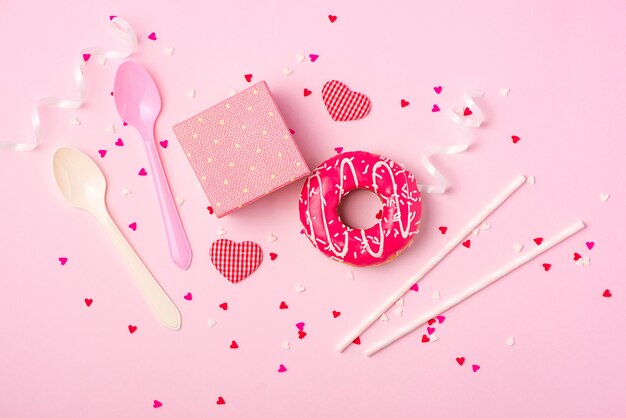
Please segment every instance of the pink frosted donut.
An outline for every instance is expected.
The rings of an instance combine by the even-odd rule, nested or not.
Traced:
[[[299,214],[305,233],[315,247],[330,258],[356,266],[368,266],[381,264],[391,260],[410,244],[418,229],[421,213],[421,198],[414,176],[402,166],[386,157],[361,151],[343,153],[330,158],[317,167],[305,182],[299,198]],[[339,217],[338,208],[342,197],[356,189],[364,189],[376,193],[383,204],[381,220],[369,229],[356,229],[344,224]]]

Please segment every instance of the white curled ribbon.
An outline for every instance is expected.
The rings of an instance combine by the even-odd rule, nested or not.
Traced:
[[[466,128],[477,128],[481,126],[485,119],[482,111],[475,101],[483,97],[484,93],[476,90],[469,90],[464,92],[462,100],[464,105],[459,111],[455,112],[449,109],[445,112],[451,122],[463,129],[464,142],[459,144],[449,146],[432,148],[422,156],[422,164],[428,173],[436,180],[437,184],[433,185],[425,185],[419,184],[418,188],[421,193],[440,194],[446,193],[449,183],[445,176],[439,171],[431,161],[431,157],[438,155],[446,155],[457,154],[465,151],[470,147],[469,135]],[[463,116],[465,108],[471,110],[472,114],[467,116]]]
[[[137,49],[137,37],[135,32],[128,22],[116,16],[110,16],[110,27],[115,31],[113,32],[128,45],[128,49],[125,51],[112,50],[98,47],[87,48],[82,50],[79,58],[74,67],[74,79],[79,91],[79,100],[64,99],[52,97],[44,97],[37,100],[31,118],[35,139],[34,143],[24,143],[18,142],[0,141],[0,149],[8,149],[16,151],[33,151],[39,144],[42,132],[39,111],[40,106],[51,106],[66,109],[76,109],[82,106],[85,101],[86,93],[86,88],[83,73],[83,67],[86,61],[83,56],[87,54],[94,57],[121,59],[129,56]]]

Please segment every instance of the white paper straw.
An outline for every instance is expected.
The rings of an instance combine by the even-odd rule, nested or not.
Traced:
[[[491,201],[471,220],[447,243],[419,270],[412,276],[395,292],[391,295],[367,317],[353,330],[335,346],[338,351],[343,352],[352,342],[355,338],[359,336],[367,329],[401,297],[416,283],[420,281],[425,275],[441,261],[461,242],[493,212],[497,208],[513,194],[519,187],[525,183],[526,179],[523,175],[519,175],[509,184]]]
[[[388,337],[377,342],[365,350],[365,354],[369,356],[377,352],[424,324],[430,319],[439,315],[485,288],[511,272],[573,235],[585,227],[583,221],[578,221],[549,239],[545,240],[539,245],[524,254],[517,257],[499,269],[484,277],[458,294],[448,299],[440,305],[432,310],[421,315],[410,323],[399,329]]]

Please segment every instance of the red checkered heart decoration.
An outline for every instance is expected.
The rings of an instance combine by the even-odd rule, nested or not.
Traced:
[[[325,83],[322,90],[322,97],[328,111],[333,120],[338,121],[348,121],[361,119],[369,113],[371,107],[371,103],[368,97],[361,93],[352,91],[344,84],[336,80],[332,80]]]
[[[210,252],[211,261],[219,272],[232,283],[237,283],[246,278],[256,270],[261,263],[263,254],[260,246],[254,242],[248,241],[237,243],[227,239],[221,239],[214,242],[211,247]]]

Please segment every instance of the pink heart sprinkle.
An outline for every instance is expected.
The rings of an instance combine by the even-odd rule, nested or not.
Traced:
[[[303,331],[305,324],[304,322],[298,322],[300,323],[296,323],[296,327],[301,331]]]
[[[443,323],[445,320],[446,319],[445,316],[440,315],[436,317],[436,318],[439,323]]]
[[[335,150],[338,154],[341,154],[343,150],[343,147],[336,147]]]
[[[594,247],[595,243],[593,242],[586,242],[586,245],[589,250],[590,250]]]
[[[278,370],[279,373],[282,373],[287,371],[287,368],[282,364],[280,364]]]
[[[117,17],[118,16],[112,15],[110,16],[109,17],[110,21],[111,21]]]
[[[435,329],[434,327],[427,327],[427,331],[429,335],[432,335],[434,333]]]
[[[138,174],[140,176],[146,176],[147,174],[146,170],[143,168],[141,168]]]
[[[107,152],[106,150],[98,150],[99,155],[100,153],[101,158],[104,158]]]
[[[310,57],[311,62],[315,62],[319,57],[319,55],[315,54],[309,54],[309,59]]]
[[[134,222],[128,225],[128,226],[131,230],[136,231],[137,229],[137,224],[138,223]]]
[[[156,400],[153,401],[153,402],[153,408],[159,408],[163,405],[162,404],[160,401]]]
[[[91,55],[92,54],[82,54],[83,60],[86,62],[90,59]]]
[[[434,104],[431,110],[431,112],[439,112],[440,110],[439,106],[436,104]]]
[[[67,263],[68,259],[67,257],[59,257],[58,259],[62,266],[63,266]]]
[[[166,149],[168,146],[168,140],[163,140],[158,143],[160,144],[162,148]]]
[[[124,144],[121,138],[118,138],[116,142],[115,143],[116,146],[124,146]]]
[[[410,288],[410,290],[412,290],[416,292],[419,291],[419,288],[417,283],[413,284]]]
[[[156,32],[152,32],[148,37],[148,39],[155,41],[157,38],[156,34],[154,33]]]
[[[475,364],[473,364],[472,367],[473,372],[477,372],[480,368],[480,366]]]
[[[127,122],[123,121],[123,126],[127,126],[128,125]]]
[[[442,90],[442,86],[437,86],[435,87],[434,88],[434,92],[435,90],[436,94],[440,94]]]
[[[184,294],[184,299],[190,301],[192,300],[192,295],[189,291],[185,296]]]

